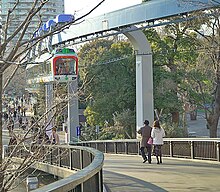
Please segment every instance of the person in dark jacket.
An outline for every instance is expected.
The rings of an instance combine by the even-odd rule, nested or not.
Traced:
[[[147,120],[144,121],[144,126],[140,128],[137,132],[137,133],[141,134],[141,141],[140,145],[141,145],[140,149],[143,160],[143,162],[144,164],[147,160],[149,164],[150,162],[151,164],[151,157],[152,145],[147,143],[149,139],[151,136],[152,127],[149,126],[149,121]],[[147,150],[147,155],[146,157],[145,151],[145,147]],[[148,159],[147,157],[148,155]]]

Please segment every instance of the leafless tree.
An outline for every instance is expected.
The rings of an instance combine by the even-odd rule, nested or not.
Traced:
[[[206,69],[208,64],[210,70],[204,70],[204,74],[208,74],[208,71],[210,72],[211,71],[213,75],[209,77],[211,81],[213,86],[212,87],[212,100],[211,109],[207,109],[205,114],[207,122],[207,128],[209,128],[210,133],[210,137],[215,138],[217,137],[217,130],[220,114],[220,48],[219,43],[220,45],[219,37],[220,33],[220,22],[219,18],[220,14],[220,10],[218,7],[217,9],[213,9],[209,11],[209,14],[208,19],[202,19],[203,23],[206,27],[207,32],[201,32],[201,30],[194,30],[202,37],[203,41],[201,43],[201,49],[207,50],[203,53],[205,54],[200,54],[200,63],[206,66]],[[200,82],[198,82],[198,86],[200,91],[202,92],[205,87],[201,85],[203,84]]]
[[[7,10],[6,20],[1,24],[0,45],[0,111],[2,112],[2,96],[5,88],[10,82],[10,81],[19,68],[25,66],[34,58],[33,53],[31,58],[29,58],[30,52],[41,42],[50,36],[61,32],[69,27],[69,26],[79,24],[88,15],[104,2],[106,0],[102,0],[84,15],[62,25],[58,25],[51,30],[37,36],[33,36],[26,41],[24,37],[28,34],[28,30],[32,20],[38,16],[39,20],[39,24],[36,28],[36,33],[42,25],[41,16],[41,11],[45,5],[50,1],[48,0],[34,0],[24,20],[18,24],[18,27],[11,33],[8,32],[13,23],[13,16],[22,0],[16,0],[14,6]],[[47,111],[30,126],[22,134],[11,131],[9,131],[11,137],[16,141],[11,149],[8,157],[3,159],[2,154],[3,154],[2,137],[3,124],[2,119],[2,113],[0,117],[0,191],[4,192],[10,190],[15,187],[14,181],[37,160],[43,160],[48,154],[44,153],[42,145],[44,145],[46,141],[44,136],[45,130],[54,117],[61,112],[67,101],[67,97],[56,101],[49,111]],[[21,146],[23,151],[28,155],[23,159],[21,164],[16,165],[13,158],[21,149]],[[11,66],[15,66],[11,74],[7,79],[3,86],[3,72]],[[47,119],[47,123],[44,122],[45,116],[52,111],[52,115],[51,119]],[[40,135],[41,137],[41,143],[38,143]],[[33,133],[33,128],[37,130]]]

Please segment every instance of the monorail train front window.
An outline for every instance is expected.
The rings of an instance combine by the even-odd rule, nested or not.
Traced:
[[[55,63],[55,75],[74,75],[76,74],[75,69],[76,61],[72,58],[60,58],[56,60]]]

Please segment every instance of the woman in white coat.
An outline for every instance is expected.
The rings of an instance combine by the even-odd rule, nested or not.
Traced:
[[[156,157],[157,161],[157,165],[158,164],[162,163],[162,153],[161,148],[163,144],[163,137],[165,137],[165,132],[163,128],[159,126],[161,125],[160,124],[158,120],[155,120],[153,124],[153,128],[151,134],[152,139],[153,137],[153,143]],[[160,161],[159,159],[160,156]]]

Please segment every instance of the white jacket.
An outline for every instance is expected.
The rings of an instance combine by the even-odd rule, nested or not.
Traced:
[[[153,127],[151,134],[151,136],[153,139],[153,144],[156,145],[163,145],[163,137],[165,137],[165,132],[163,128],[161,128]]]

